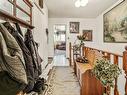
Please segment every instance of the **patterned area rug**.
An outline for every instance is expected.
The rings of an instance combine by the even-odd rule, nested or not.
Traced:
[[[70,67],[53,67],[53,69],[48,82],[49,87],[47,89],[45,94],[43,95],[80,95],[80,87],[77,79],[73,72],[73,69]]]

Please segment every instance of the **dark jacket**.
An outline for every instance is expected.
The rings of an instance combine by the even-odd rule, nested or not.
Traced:
[[[25,93],[27,93],[31,91],[33,89],[35,81],[34,78],[35,77],[34,72],[34,68],[32,59],[30,51],[29,51],[24,42],[21,36],[23,36],[22,33],[22,32],[19,25],[16,23],[15,26],[16,24],[16,29],[18,30],[16,30],[11,26],[9,22],[3,23],[3,25],[8,29],[9,33],[11,33],[14,38],[15,38],[21,49],[22,50],[25,62],[27,76],[28,84],[26,88],[24,90]]]
[[[26,71],[25,70],[25,64],[23,56],[21,49],[15,39],[1,23],[0,26],[0,95],[15,95],[15,93],[17,93],[22,90],[23,90],[27,83]]]
[[[31,30],[28,29],[26,34],[25,35],[25,43],[30,52],[32,56],[33,61],[35,68],[34,66],[35,70],[35,73],[36,77],[35,75],[36,81],[39,77],[39,76],[42,72],[41,68],[41,64],[42,60],[38,53],[38,52],[37,48],[36,43],[33,38],[33,36]]]

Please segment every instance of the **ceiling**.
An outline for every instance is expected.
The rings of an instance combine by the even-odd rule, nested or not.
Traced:
[[[89,4],[88,2],[87,6],[78,8],[76,8],[74,4],[75,2],[75,0],[46,0],[46,4],[49,10],[49,17],[54,18],[94,18],[98,16],[100,14],[105,10],[111,6],[116,2],[119,0],[89,0]]]

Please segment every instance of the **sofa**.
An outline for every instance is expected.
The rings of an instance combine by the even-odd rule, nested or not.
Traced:
[[[64,42],[62,42],[56,45],[56,49],[61,50],[66,50],[66,43]]]

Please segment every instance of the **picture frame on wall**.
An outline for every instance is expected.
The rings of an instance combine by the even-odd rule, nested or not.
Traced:
[[[127,43],[127,0],[123,0],[123,1],[109,11],[107,12],[103,15],[104,27],[104,42],[115,43]]]
[[[80,22],[70,22],[70,33],[79,33],[79,28]]]
[[[39,0],[39,5],[42,9],[43,7],[43,0]]]
[[[83,30],[83,35],[85,39],[85,41],[93,41],[93,37],[92,36],[93,30]]]

